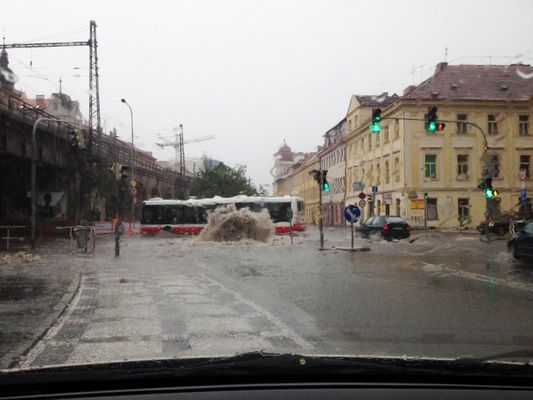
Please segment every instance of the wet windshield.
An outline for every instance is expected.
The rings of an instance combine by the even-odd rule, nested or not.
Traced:
[[[254,351],[316,355],[433,358],[479,357],[533,347],[533,213],[531,205],[533,146],[533,2],[514,0],[496,2],[443,0],[436,4],[420,1],[291,1],[207,0],[187,2],[72,2],[31,0],[2,4],[0,55],[0,370],[130,360],[232,355]]]

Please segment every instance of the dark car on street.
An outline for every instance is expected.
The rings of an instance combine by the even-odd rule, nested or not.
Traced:
[[[510,239],[507,244],[509,249],[512,253],[513,257],[518,260],[526,260],[533,261],[533,220],[530,220],[520,227],[516,228],[515,232]]]
[[[383,238],[387,240],[409,238],[411,228],[407,222],[402,218],[398,216],[374,216],[369,218],[362,223],[355,229],[362,238],[368,238],[374,234],[380,234]]]
[[[500,236],[504,236],[509,230],[509,223],[506,221],[502,221],[498,222],[492,222],[488,223],[488,224],[484,222],[480,224],[476,227],[477,231],[482,235],[484,235],[488,233],[492,233],[496,234]],[[488,225],[488,230],[487,228]]]

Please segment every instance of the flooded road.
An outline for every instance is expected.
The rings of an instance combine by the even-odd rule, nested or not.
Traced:
[[[82,257],[80,284],[69,304],[41,339],[35,343],[11,367],[23,367],[69,363],[88,363],[120,360],[230,354],[256,350],[310,354],[335,354],[452,357],[470,355],[479,356],[533,346],[533,293],[528,266],[517,266],[507,254],[504,240],[488,245],[466,235],[440,234],[422,236],[413,243],[356,239],[356,245],[370,246],[369,252],[352,253],[335,249],[340,246],[349,246],[349,230],[326,231],[326,251],[318,251],[316,231],[312,229],[292,239],[278,236],[270,243],[247,242],[234,244],[197,241],[195,237],[179,237],[168,234],[154,237],[136,236],[123,239],[120,258],[114,258],[112,238],[100,238],[95,257]],[[39,292],[39,283],[35,280],[35,290]]]

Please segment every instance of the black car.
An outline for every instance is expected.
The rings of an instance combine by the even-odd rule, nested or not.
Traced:
[[[373,234],[381,234],[383,238],[387,240],[409,238],[411,229],[409,225],[403,218],[396,216],[375,216],[369,218],[360,225],[356,230],[361,237],[366,238]]]
[[[507,242],[509,250],[512,252],[514,258],[518,260],[533,260],[533,220],[530,220],[521,227],[517,228],[511,239]]]
[[[502,222],[492,222],[488,223],[488,233],[492,233],[496,234],[500,236],[504,236],[509,230],[509,223],[506,221]],[[483,222],[476,227],[477,231],[482,235],[485,235],[487,230],[487,223]]]

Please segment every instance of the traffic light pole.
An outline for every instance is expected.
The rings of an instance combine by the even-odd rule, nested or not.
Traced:
[[[323,228],[322,197],[322,184],[319,184],[319,226],[320,242],[320,246],[319,250],[324,250],[324,239]],[[320,165],[320,177],[322,177],[322,169]]]

